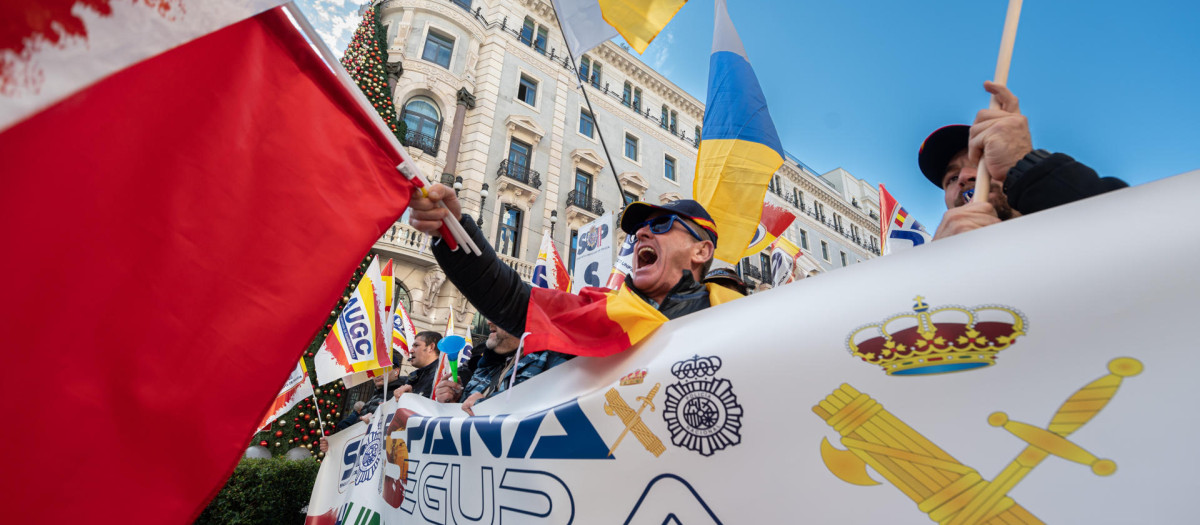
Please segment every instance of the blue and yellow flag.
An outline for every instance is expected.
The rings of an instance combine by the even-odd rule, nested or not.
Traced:
[[[721,238],[714,257],[732,264],[739,261],[753,237],[759,224],[763,201],[771,176],[782,166],[784,153],[763,94],[740,39],[728,15],[724,0],[716,0],[713,51],[710,61],[708,92],[693,189],[693,198],[706,208],[715,221]]]

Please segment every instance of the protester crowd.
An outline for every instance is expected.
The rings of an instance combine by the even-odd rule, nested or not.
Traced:
[[[954,124],[937,129],[925,139],[918,152],[918,169],[931,183],[942,189],[947,210],[933,237],[937,240],[1128,186],[1119,179],[1099,176],[1095,171],[1067,155],[1034,148],[1026,117],[1020,113],[1018,98],[1004,86],[985,81],[984,88],[995,98],[996,107],[979,110],[972,125]],[[475,221],[462,213],[453,189],[435,184],[426,196],[415,195],[410,205],[412,226],[436,237],[445,217],[458,221],[484,253],[478,256],[450,250],[445,243],[436,243],[432,252],[450,280],[488,320],[489,334],[485,344],[477,346],[457,382],[446,378],[434,384],[440,335],[429,331],[417,334],[410,362],[418,369],[404,380],[393,374],[394,395],[417,394],[445,403],[460,403],[465,413],[474,415],[474,406],[575,356],[550,350],[522,354],[522,342],[532,290],[491,248]],[[660,205],[641,202],[630,203],[620,215],[619,228],[636,239],[632,272],[624,284],[636,298],[671,320],[747,294],[746,284],[729,268],[711,269],[719,232],[709,212],[694,200],[679,200]],[[366,420],[384,396],[384,377],[377,377],[377,394],[347,417]],[[980,165],[990,174],[986,200],[972,201]]]

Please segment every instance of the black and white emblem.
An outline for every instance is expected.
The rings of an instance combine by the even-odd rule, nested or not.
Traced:
[[[680,381],[667,387],[663,415],[668,427],[673,444],[698,452],[704,456],[711,456],[714,452],[740,443],[742,408],[738,403],[729,380],[715,377],[722,364],[718,356],[696,357],[675,363],[670,370]]]

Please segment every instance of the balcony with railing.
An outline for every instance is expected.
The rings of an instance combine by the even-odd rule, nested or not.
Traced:
[[[507,178],[521,183],[533,189],[538,190],[542,184],[541,180],[540,173],[527,167],[504,160],[501,163],[497,173],[498,176]]]
[[[567,206],[579,208],[597,216],[604,215],[604,208],[602,203],[599,199],[590,197],[588,193],[581,192],[578,190],[572,190],[568,193],[566,202]]]
[[[438,137],[432,136],[418,132],[414,130],[407,130],[404,143],[408,146],[417,148],[426,153],[433,156],[437,155],[440,141]]]
[[[431,237],[417,230],[405,222],[397,222],[375,242],[375,249],[396,259],[425,264],[434,262],[430,246]]]

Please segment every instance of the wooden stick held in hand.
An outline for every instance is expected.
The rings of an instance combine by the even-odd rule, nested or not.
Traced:
[[[1006,85],[1011,62],[1022,2],[1022,0],[1009,0],[999,54],[995,71],[993,82],[1000,85]],[[987,170],[984,156],[981,151],[977,172],[972,202],[987,202],[990,189],[990,176]],[[994,95],[990,99],[990,109],[999,109],[999,104]]]

